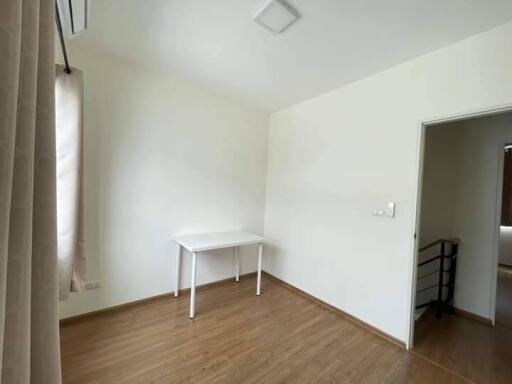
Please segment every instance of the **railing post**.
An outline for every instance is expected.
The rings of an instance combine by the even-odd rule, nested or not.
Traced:
[[[451,244],[450,261],[449,276],[449,280],[448,302],[450,311],[453,311],[454,303],[454,297],[455,281],[457,261],[458,247],[458,243]]]
[[[420,267],[436,262],[439,258],[439,270],[430,269],[430,272],[417,277],[418,282],[422,278],[433,276],[438,272],[438,283],[417,291],[416,294],[432,289],[438,288],[437,297],[437,301],[430,297],[430,302],[415,305],[417,309],[427,306],[436,306],[437,317],[440,318],[445,307],[451,312],[454,307],[454,302],[455,284],[459,239],[439,239],[427,245],[419,248],[419,252],[423,252],[429,249],[440,245],[440,254],[430,258],[417,264],[418,272]],[[447,288],[446,300],[444,300],[444,287]],[[445,273],[448,273],[448,279],[446,284],[444,284],[445,278]],[[446,266],[447,270],[445,272],[446,258],[451,263]],[[446,247],[448,243],[450,247],[449,253]]]
[[[443,301],[443,290],[444,270],[445,248],[445,243],[444,240],[441,244],[440,266],[439,273],[438,291],[437,306],[437,310],[436,317],[439,318],[441,317]]]

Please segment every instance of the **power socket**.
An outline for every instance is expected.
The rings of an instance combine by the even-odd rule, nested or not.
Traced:
[[[84,283],[83,287],[86,291],[87,290],[97,289],[101,287],[101,282],[98,280],[94,280],[96,281],[88,281]]]

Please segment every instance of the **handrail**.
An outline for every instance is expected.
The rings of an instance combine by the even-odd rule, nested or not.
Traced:
[[[417,293],[420,293],[434,288],[438,288],[439,287],[436,283],[436,285],[428,286],[430,287],[424,288],[422,289],[417,291]],[[443,284],[442,287],[447,287],[450,285],[446,284]]]
[[[443,256],[439,255],[438,255],[420,263],[418,263],[418,267],[420,267],[431,262],[441,258]]]
[[[454,245],[459,243],[459,240],[457,239],[443,239],[441,238],[424,246],[420,248],[418,252],[422,252],[437,245],[442,243],[446,243]]]
[[[437,273],[441,271],[438,269],[428,273],[426,273],[417,277],[418,280],[424,278],[428,277]],[[447,273],[451,272],[449,271],[451,270],[445,270],[442,272]]]
[[[436,256],[419,263],[417,267],[418,268],[435,261],[439,260],[439,269],[427,273],[417,277],[418,280],[426,277],[435,275],[436,273],[439,275],[437,284],[417,290],[415,294],[418,294],[437,288],[437,300],[431,300],[427,303],[416,305],[416,309],[431,305],[436,305],[437,309],[437,317],[440,317],[443,308],[453,309],[453,303],[455,287],[455,279],[458,248],[460,243],[460,239],[443,239],[441,238],[418,249],[420,253],[435,246],[440,245],[440,254]],[[443,291],[444,287],[448,289],[446,300],[443,297]],[[450,251],[447,253],[446,246],[448,243],[450,246]],[[449,263],[448,270],[445,269],[445,261]],[[448,273],[448,282],[445,282],[445,273]]]

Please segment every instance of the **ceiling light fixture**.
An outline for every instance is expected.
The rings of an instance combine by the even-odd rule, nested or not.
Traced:
[[[253,15],[255,21],[269,30],[275,33],[281,33],[299,18],[298,12],[283,0],[265,0]]]

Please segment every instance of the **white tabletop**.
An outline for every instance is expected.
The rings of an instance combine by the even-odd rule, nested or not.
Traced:
[[[184,235],[172,237],[174,238],[172,239],[185,248],[192,252],[199,252],[203,251],[244,245],[255,244],[263,242],[265,238],[248,232],[240,231],[231,231],[229,232],[220,232]]]

